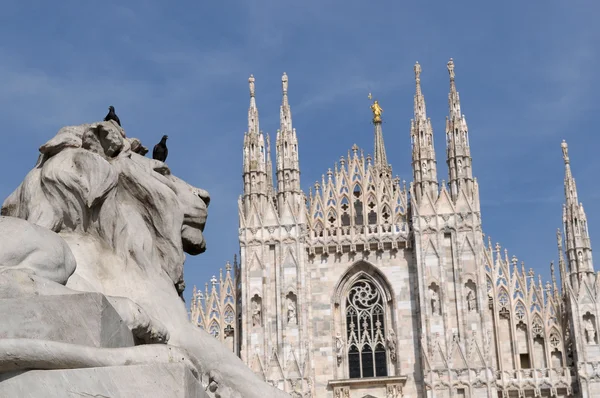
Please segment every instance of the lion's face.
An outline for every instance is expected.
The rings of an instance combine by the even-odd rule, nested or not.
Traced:
[[[126,138],[122,129],[111,121],[96,124],[65,127],[52,139],[40,148],[41,155],[38,163],[19,187],[4,203],[1,214],[22,218],[60,233],[80,234],[100,240],[128,263],[133,262],[148,272],[156,272],[158,267],[162,268],[176,284],[182,283],[184,251],[192,255],[201,254],[206,247],[203,235],[210,200],[208,192],[195,187],[172,175],[166,164],[137,154],[142,145],[130,145],[140,141]]]
[[[177,177],[171,176],[173,182],[173,186],[182,206],[183,212],[183,222],[181,231],[183,248],[185,252],[191,255],[201,254],[206,250],[206,246],[203,233],[207,218],[207,207],[210,201],[210,197],[208,192],[202,189],[194,187]]]

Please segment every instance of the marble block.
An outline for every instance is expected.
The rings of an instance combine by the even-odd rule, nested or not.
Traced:
[[[151,364],[147,365],[120,366],[61,370],[34,370],[12,375],[0,375],[0,397],[38,398],[93,397],[127,398],[136,397],[169,398],[209,398],[201,384],[183,364]]]
[[[0,339],[9,338],[23,338],[47,340],[69,343],[101,348],[112,348],[129,347],[134,345],[134,340],[131,331],[104,295],[97,293],[82,293],[65,295],[32,297],[0,300]]]

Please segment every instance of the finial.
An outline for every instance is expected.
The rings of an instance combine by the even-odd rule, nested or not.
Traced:
[[[228,260],[226,263],[226,270],[228,273],[231,269],[232,268],[230,263]]]
[[[454,68],[454,63],[452,58],[451,57],[447,64],[447,68],[450,76],[450,79],[453,81],[455,77]]]
[[[284,72],[282,76],[282,89],[284,94],[286,94],[288,90],[288,77],[286,73]]]
[[[255,83],[254,85],[255,80],[254,76],[251,74],[248,80],[249,81],[250,95],[252,97],[256,96],[255,95]]]
[[[568,147],[568,146],[565,140],[563,140],[561,144],[562,151],[565,164],[569,164]]]
[[[415,77],[417,82],[417,84],[420,80],[420,75],[422,71],[422,69],[420,65],[417,60],[414,66]]]
[[[210,281],[212,285],[213,289],[214,288],[217,282],[217,280],[215,276],[216,275],[213,275]]]

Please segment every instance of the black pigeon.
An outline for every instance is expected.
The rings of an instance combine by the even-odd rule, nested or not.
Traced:
[[[118,116],[116,115],[115,110],[113,105],[109,106],[109,112],[104,119],[104,121],[107,121],[112,120],[116,121],[119,126],[121,126],[120,120]]]
[[[154,146],[153,153],[153,159],[161,161],[161,162],[165,162],[167,158],[168,154],[168,149],[166,145],[166,140],[167,142],[168,136],[164,134],[160,142]]]

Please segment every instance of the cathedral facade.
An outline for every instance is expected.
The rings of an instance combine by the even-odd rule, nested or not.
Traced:
[[[367,156],[355,145],[306,194],[300,187],[299,144],[288,99],[288,76],[282,75],[283,94],[273,167],[270,140],[260,130],[254,78],[250,77],[250,104],[243,148],[243,192],[239,201],[239,230],[240,256],[202,291],[194,291],[190,312],[192,321],[229,346],[259,377],[296,397],[341,398],[443,398],[600,397],[600,370],[599,319],[600,277],[595,273],[585,212],[578,199],[566,142],[562,143],[565,197],[562,230],[557,231],[558,265],[551,265],[552,281],[544,285],[539,277],[483,234],[478,184],[471,159],[468,128],[455,83],[454,62],[447,64],[450,80],[446,134],[448,181],[439,180],[432,127],[421,90],[421,65],[415,64],[416,88],[410,134],[412,146],[412,181],[408,185],[395,177],[387,161],[382,129],[382,107],[373,101],[374,156]]]

